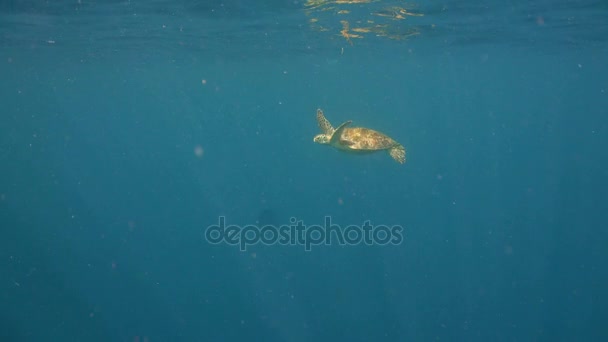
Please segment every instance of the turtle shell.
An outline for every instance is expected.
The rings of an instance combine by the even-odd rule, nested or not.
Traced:
[[[353,150],[372,151],[389,149],[399,145],[396,141],[382,133],[371,129],[360,127],[345,128],[340,138],[340,144]]]

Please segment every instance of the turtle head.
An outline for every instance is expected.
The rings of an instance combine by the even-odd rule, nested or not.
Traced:
[[[330,136],[326,134],[319,134],[314,137],[313,141],[320,144],[329,144],[330,142]]]

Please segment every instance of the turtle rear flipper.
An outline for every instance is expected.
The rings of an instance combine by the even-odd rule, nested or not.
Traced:
[[[392,148],[389,151],[390,156],[396,161],[401,164],[404,164],[406,159],[406,151],[404,147],[400,145]]]

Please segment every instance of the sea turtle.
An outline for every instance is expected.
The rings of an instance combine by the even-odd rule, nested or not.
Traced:
[[[340,150],[355,153],[370,153],[383,150],[387,150],[391,157],[396,161],[402,165],[405,161],[406,151],[403,146],[391,138],[382,133],[371,129],[360,127],[347,127],[353,122],[350,120],[345,122],[336,128],[332,127],[330,123],[325,117],[321,109],[317,109],[317,121],[322,133],[315,136],[313,141],[317,143],[329,145],[334,147]]]

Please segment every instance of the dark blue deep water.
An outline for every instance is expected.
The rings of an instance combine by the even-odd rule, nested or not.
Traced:
[[[376,1],[116,0],[3,0],[0,11],[0,341],[608,341],[608,4],[600,0],[511,1],[483,0]],[[336,127],[345,120],[386,133],[407,148],[407,161],[401,166],[385,152],[357,155],[314,143],[318,107]],[[222,221],[253,239],[265,225],[266,238],[241,248],[234,241],[247,241],[238,232],[219,242],[206,229]],[[390,244],[356,238],[366,220],[375,228],[402,228]],[[273,241],[280,226],[301,222],[305,240]],[[326,232],[326,216],[336,235],[350,231],[352,240],[306,245]]]

